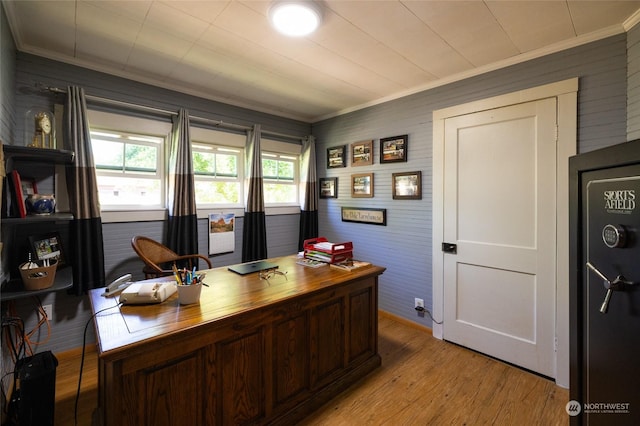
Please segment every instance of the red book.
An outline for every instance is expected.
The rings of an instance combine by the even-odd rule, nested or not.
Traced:
[[[16,202],[21,219],[26,217],[26,210],[25,199],[22,188],[21,179],[19,174],[17,170],[13,170],[11,173],[12,182],[13,184],[16,197]]]

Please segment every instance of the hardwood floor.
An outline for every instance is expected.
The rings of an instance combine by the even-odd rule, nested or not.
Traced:
[[[75,426],[75,404],[81,360],[81,350],[74,350],[60,354],[56,354],[58,365],[56,372],[56,401],[54,426]],[[92,426],[92,415],[97,406],[97,384],[98,376],[97,353],[94,345],[89,345],[86,350],[80,396],[78,400],[77,421],[77,426]]]
[[[326,425],[481,425],[567,425],[570,421],[564,407],[569,400],[569,390],[558,387],[552,381],[453,344],[433,338],[430,333],[384,315],[379,316],[379,349],[382,359],[381,367],[328,403],[300,424],[305,426]]]
[[[382,359],[382,366],[312,414],[299,425],[305,426],[328,425],[442,425],[446,424],[465,425],[510,425],[515,424],[566,425],[570,422],[564,408],[569,399],[569,390],[556,386],[552,381],[450,343],[434,339],[429,332],[382,313],[379,319],[379,349]],[[80,351],[57,355],[59,362],[57,373],[55,426],[74,426],[74,407],[80,361]],[[97,363],[95,351],[89,351],[86,357],[78,410],[78,426],[90,426],[92,414],[97,404]]]

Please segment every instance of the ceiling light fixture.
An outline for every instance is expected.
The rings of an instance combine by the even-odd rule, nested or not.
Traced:
[[[277,1],[270,6],[268,14],[271,23],[277,31],[288,36],[299,37],[310,34],[317,29],[321,22],[322,16],[320,7],[316,2],[308,0],[302,0],[300,1]]]

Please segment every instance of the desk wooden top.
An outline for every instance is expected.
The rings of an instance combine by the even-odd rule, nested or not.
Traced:
[[[95,319],[98,348],[100,356],[124,356],[121,352],[133,345],[158,339],[206,324],[215,323],[246,312],[287,301],[300,296],[354,281],[361,278],[383,274],[385,268],[373,265],[350,272],[341,271],[327,266],[316,268],[305,267],[296,263],[297,255],[268,259],[279,266],[278,270],[287,273],[286,278],[281,275],[275,275],[268,280],[261,279],[258,273],[242,276],[228,270],[226,266],[204,271],[206,275],[204,281],[209,287],[203,286],[199,304],[187,305],[179,305],[176,293],[163,303],[147,305],[125,305],[118,307],[118,297],[108,298],[101,296],[104,289],[92,289],[89,294]],[[148,281],[170,280],[170,277]]]

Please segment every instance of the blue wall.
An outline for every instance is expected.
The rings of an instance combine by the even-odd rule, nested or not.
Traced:
[[[15,103],[15,61],[16,49],[14,40],[12,35],[4,12],[4,8],[0,7],[0,140],[5,144],[11,144],[13,140],[13,135],[15,120],[15,112],[13,106]]]
[[[88,95],[171,111],[184,107],[193,116],[247,126],[260,123],[263,130],[302,137],[310,134],[310,124],[224,104],[144,84],[32,55],[14,51],[15,78],[12,89],[15,96],[15,103],[4,105],[17,117],[24,117],[26,112],[35,107],[54,111],[54,104],[64,104],[64,95],[39,90],[38,85],[67,89],[70,84],[83,87]],[[163,241],[165,221],[143,221],[123,223],[103,223],[105,259],[105,273],[108,281],[130,272],[136,280],[143,278],[141,262],[132,250],[130,242],[133,235],[144,235]],[[61,292],[48,295],[42,300],[42,304],[53,304],[54,318],[51,339],[40,350],[62,351],[81,346],[85,323],[89,319],[90,309],[87,298],[71,296]],[[272,257],[287,255],[297,252],[299,220],[299,214],[267,216],[268,255]],[[236,218],[235,252],[211,257],[214,267],[241,262],[243,217]],[[30,328],[36,321],[33,300],[19,300],[16,307]],[[200,219],[198,223],[199,231],[199,253],[208,253],[208,219]],[[17,119],[11,124],[14,144],[25,145],[25,120]],[[166,115],[145,113],[135,110],[131,110],[126,113],[165,121],[169,119]],[[121,109],[89,102],[89,108],[122,113]],[[89,342],[94,340],[92,328],[89,328]],[[46,181],[49,188],[53,188],[53,182]]]
[[[430,310],[432,304],[432,112],[436,110],[571,78],[579,77],[578,122],[578,151],[583,152],[626,141],[626,69],[627,65],[626,34],[616,36],[416,94],[314,124],[312,132],[317,139],[318,177],[338,177],[339,195],[337,199],[321,199],[319,232],[332,241],[353,241],[356,257],[387,267],[387,271],[380,277],[380,309],[430,327],[432,323],[425,317],[419,317],[414,310],[414,297],[422,298]],[[374,165],[366,166],[326,169],[326,148],[374,139]],[[391,192],[391,173],[422,171],[422,200],[393,200]],[[387,208],[387,226],[342,222],[340,209],[344,206]],[[380,164],[379,138],[408,134],[408,161],[404,163]],[[350,198],[350,174],[374,172],[374,198]]]
[[[30,90],[37,83],[64,88],[70,84],[84,86],[88,94],[170,110],[185,107],[194,115],[244,125],[261,123],[266,130],[302,136],[313,132],[317,139],[318,177],[339,177],[338,199],[321,199],[319,204],[320,234],[335,242],[354,241],[355,256],[388,267],[380,281],[380,309],[430,327],[428,319],[418,317],[413,308],[413,297],[424,298],[427,306],[431,308],[432,112],[437,109],[511,92],[573,77],[579,77],[579,150],[583,152],[626,141],[626,35],[622,34],[565,51],[316,123],[312,125],[198,98],[22,53],[17,53],[15,90],[16,102],[13,114],[18,118],[34,105],[52,108],[54,103],[63,103],[63,98]],[[107,276],[113,277],[122,272],[134,272],[141,267],[130,248],[130,239],[134,234],[163,235],[163,222],[107,223],[104,227]],[[43,302],[54,304],[55,320],[52,337],[46,348],[57,352],[80,346],[89,309],[86,299],[57,294],[48,296]],[[374,140],[374,165],[326,170],[326,148],[363,140]],[[269,256],[289,254],[297,251],[298,214],[268,217]],[[421,170],[423,200],[391,200],[391,173]],[[381,165],[379,158],[379,138],[409,134],[408,162]],[[342,222],[340,216],[341,206],[387,208],[387,226]],[[350,195],[350,174],[374,172],[375,197],[368,199],[352,199]],[[238,262],[242,238],[236,234],[236,254],[214,259],[216,266]],[[17,141],[23,141],[24,124],[16,119],[14,133]],[[200,242],[201,252],[207,252],[207,243]],[[205,230],[206,222],[201,220],[200,227]]]

